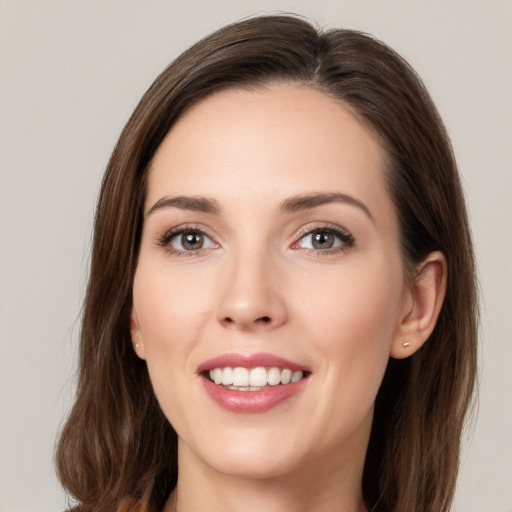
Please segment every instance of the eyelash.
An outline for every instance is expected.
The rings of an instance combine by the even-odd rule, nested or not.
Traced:
[[[312,227],[310,226],[301,230],[298,234],[298,240],[292,244],[292,248],[299,248],[298,245],[306,236],[312,235],[315,233],[324,233],[333,235],[341,242],[339,246],[327,249],[319,249],[301,248],[304,251],[309,255],[312,255],[318,257],[331,255],[346,251],[355,246],[355,239],[353,235],[338,226],[327,224],[320,224]]]
[[[355,245],[355,239],[352,235],[340,227],[327,224],[322,224],[311,227],[303,228],[297,235],[297,241],[290,246],[294,249],[300,249],[304,251],[309,255],[313,255],[319,257],[323,255],[331,255],[346,251]],[[172,256],[194,257],[201,251],[206,249],[203,248],[196,250],[184,251],[173,248],[171,244],[172,239],[187,232],[198,234],[207,238],[216,244],[213,238],[204,231],[204,229],[194,225],[188,225],[168,230],[164,235],[158,238],[157,245],[166,249]],[[299,244],[307,236],[313,235],[315,233],[324,233],[333,235],[341,242],[339,246],[327,249],[317,249],[300,247]]]
[[[190,233],[199,234],[210,240],[214,243],[216,243],[211,236],[206,233],[204,229],[194,225],[187,225],[176,228],[173,228],[164,233],[157,241],[157,245],[166,249],[170,255],[187,257],[196,255],[203,249],[184,251],[173,248],[171,244],[172,239],[185,233]]]

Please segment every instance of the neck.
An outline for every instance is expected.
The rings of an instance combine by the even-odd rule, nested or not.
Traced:
[[[317,464],[313,461],[290,475],[267,478],[251,478],[222,474],[207,466],[198,467],[190,462],[193,458],[185,446],[181,446],[179,452],[179,477],[177,486],[167,502],[164,512],[193,512],[199,510],[207,510],[211,512],[259,512],[263,509],[267,512],[363,512],[367,510],[364,505],[361,487],[364,458],[355,465],[353,463],[328,467],[324,464]]]

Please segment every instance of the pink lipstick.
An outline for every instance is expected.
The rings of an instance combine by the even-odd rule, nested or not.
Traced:
[[[197,370],[206,393],[220,406],[230,411],[244,413],[261,413],[269,410],[300,392],[304,388],[311,373],[307,367],[286,359],[270,354],[263,353],[253,354],[246,354],[228,353],[209,360],[201,364]]]

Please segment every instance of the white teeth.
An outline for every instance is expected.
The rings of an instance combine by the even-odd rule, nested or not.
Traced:
[[[248,369],[241,367],[237,367],[233,369],[233,385],[238,387],[239,386],[249,386],[249,373]]]
[[[290,383],[292,375],[292,371],[289,369],[283,369],[283,371],[281,373],[281,384],[286,384]]]
[[[261,367],[257,367],[250,370],[249,379],[249,385],[256,387],[262,387],[267,385],[267,372],[265,368]]]
[[[225,385],[232,385],[233,383],[233,369],[229,367],[225,367],[223,371],[223,377],[222,384]]]
[[[267,379],[269,385],[273,386],[277,385],[281,383],[281,372],[279,368],[273,367],[269,369]]]
[[[302,379],[303,377],[303,372],[299,370],[300,371],[297,371],[293,372],[291,379],[292,384],[293,383],[298,381]]]
[[[222,382],[222,377],[223,373],[222,369],[218,368],[215,368],[213,374],[213,379],[216,384],[221,384]]]
[[[283,369],[276,367],[267,368],[263,367],[257,367],[250,369],[242,367],[226,367],[224,368],[215,368],[209,371],[210,380],[216,384],[230,387],[232,389],[237,389],[241,391],[249,391],[258,390],[267,386],[285,385],[290,383],[294,383],[300,380],[304,377],[304,371],[293,371],[286,368]]]

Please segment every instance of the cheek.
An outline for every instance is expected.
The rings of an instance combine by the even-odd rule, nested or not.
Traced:
[[[320,294],[316,294],[303,310],[303,330],[310,332],[318,357],[320,379],[325,385],[328,391],[317,394],[315,407],[319,410],[318,418],[329,417],[330,421],[320,429],[324,437],[318,441],[324,444],[324,440],[343,439],[357,428],[365,418],[371,417],[374,402],[389,360],[390,347],[395,331],[401,296],[400,279],[393,278],[389,274],[353,271],[349,276],[340,276],[339,280],[332,280],[327,290]],[[313,428],[321,428],[320,421]]]
[[[155,264],[154,259],[152,263],[145,265],[143,260],[135,275],[133,297],[143,341],[147,367],[155,394],[164,414],[177,431],[181,430],[183,420],[193,407],[187,399],[188,395],[185,387],[195,369],[190,361],[190,353],[198,342],[203,326],[208,320],[210,314],[208,305],[210,296],[204,286],[199,291],[199,282],[186,272],[171,273],[168,266]]]
[[[369,265],[361,268],[360,272],[355,268],[351,268],[349,272],[331,279],[320,294],[317,290],[302,307],[303,330],[310,333],[310,338],[318,353],[319,364],[332,389],[350,388],[353,399],[371,407],[389,359],[390,348],[399,324],[399,315],[402,297],[402,284],[401,269],[381,271],[377,265],[374,272]],[[350,395],[343,393],[345,399]]]
[[[198,280],[186,272],[171,273],[165,261],[163,265],[147,264],[143,261],[136,271],[134,282],[133,299],[144,347],[145,358],[154,391],[164,413],[175,428],[188,404],[182,400],[184,395],[179,389],[189,380],[195,369],[190,361],[190,354],[200,337],[200,333],[210,317],[210,295],[205,288],[204,281],[200,291]]]
[[[178,352],[194,341],[203,326],[211,316],[211,295],[208,284],[208,279],[199,279],[194,273],[186,271],[171,273],[168,268],[160,268],[155,265],[138,268],[134,283],[134,305],[137,312],[146,351],[148,358],[154,351],[162,354],[166,352]]]
[[[402,294],[402,279],[400,269],[391,269],[375,265],[368,264],[348,267],[338,272],[332,272],[329,276],[314,278],[309,282],[305,282],[298,296],[309,298],[301,304],[302,310],[301,315],[307,324],[317,327],[322,336],[333,344],[333,349],[341,344],[348,344],[355,349],[362,347],[369,348],[378,344],[389,345],[398,321]]]

